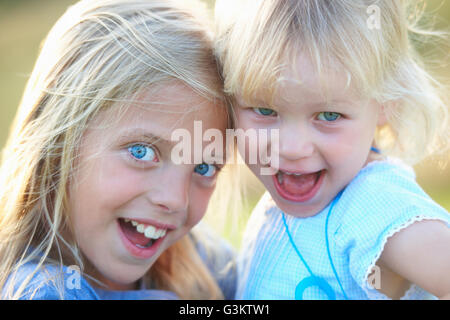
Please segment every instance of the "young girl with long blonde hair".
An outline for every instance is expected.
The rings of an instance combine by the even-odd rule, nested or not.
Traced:
[[[0,185],[0,291],[2,299],[170,299],[174,298],[215,299],[233,297],[233,268],[224,269],[232,259],[231,251],[214,241],[211,248],[191,230],[204,215],[222,164],[204,158],[201,164],[175,164],[171,158],[171,131],[181,129],[193,133],[195,121],[201,121],[204,129],[215,128],[224,132],[230,124],[222,93],[222,84],[212,52],[212,38],[204,9],[197,1],[121,0],[84,0],[74,5],[60,18],[47,37],[28,84],[3,155]]]

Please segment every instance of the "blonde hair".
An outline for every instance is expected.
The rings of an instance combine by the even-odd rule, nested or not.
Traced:
[[[223,70],[226,94],[239,95],[246,103],[255,104],[256,97],[270,104],[277,88],[281,71],[294,63],[298,53],[303,52],[310,56],[320,77],[325,78],[324,69],[334,65],[342,66],[349,82],[361,96],[373,99],[383,105],[388,124],[378,129],[376,135],[376,144],[387,154],[398,156],[413,165],[433,152],[448,150],[448,109],[445,99],[445,88],[426,71],[413,44],[422,41],[427,35],[445,39],[446,33],[428,30],[420,25],[423,20],[417,5],[411,1],[371,0],[341,0],[337,1],[295,0],[274,0],[256,1],[250,0],[222,1],[216,2],[216,23],[217,31],[216,54]],[[379,29],[369,27],[370,10],[375,7],[380,14]]]
[[[69,8],[48,34],[25,91],[6,147],[3,152],[0,186],[2,193],[0,201],[0,286],[3,297],[20,298],[35,273],[46,264],[77,265],[83,270],[83,257],[74,239],[68,214],[68,188],[77,155],[77,146],[88,124],[103,109],[117,107],[117,112],[123,112],[121,104],[145,89],[174,81],[180,81],[211,101],[223,105],[223,88],[212,51],[212,38],[205,8],[197,1],[137,0],[83,0]],[[160,256],[147,275],[161,289],[173,290],[180,298],[199,299],[215,299],[223,297],[218,285],[196,251],[191,239],[185,237]],[[37,268],[21,283],[15,283],[15,273],[28,261],[37,261]]]

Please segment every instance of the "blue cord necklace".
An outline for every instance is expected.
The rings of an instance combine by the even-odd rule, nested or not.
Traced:
[[[296,288],[295,293],[295,300],[303,300],[303,294],[306,289],[310,287],[315,286],[319,287],[327,295],[329,300],[336,300],[336,296],[334,291],[331,286],[324,278],[316,276],[312,271],[307,263],[301,254],[294,241],[288,227],[284,213],[282,213],[282,217],[286,232],[288,236],[290,242],[300,259],[308,271],[310,276],[300,281]],[[333,208],[335,204],[339,199],[342,193],[342,190],[334,199],[331,204],[326,218],[325,227],[325,232],[326,244],[327,252],[331,267],[341,290],[345,299],[349,300],[344,290],[334,265],[332,259],[329,246],[328,231],[328,222]],[[376,153],[381,154],[380,150],[374,147],[371,147],[370,150]]]
[[[317,286],[327,295],[329,300],[336,300],[336,295],[334,291],[328,282],[324,278],[316,276],[312,271],[307,263],[301,254],[294,241],[288,227],[284,213],[282,213],[282,217],[285,228],[290,242],[300,259],[308,271],[310,276],[300,281],[296,288],[295,293],[295,300],[303,300],[303,294],[306,289],[313,286]],[[331,204],[326,218],[325,227],[325,232],[327,252],[330,263],[334,274],[341,289],[345,299],[348,300],[348,298],[345,292],[338,276],[332,260],[330,251],[329,247],[328,232],[328,223],[330,215],[335,204],[341,196],[342,191],[335,198]]]

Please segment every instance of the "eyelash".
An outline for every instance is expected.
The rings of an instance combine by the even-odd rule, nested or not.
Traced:
[[[219,173],[222,168],[222,167],[215,164],[211,164],[203,163],[198,165],[194,168],[194,172],[198,174],[203,177],[213,178],[214,177]],[[195,171],[197,167],[201,166],[199,165],[204,165],[213,166],[215,169],[214,173],[212,175],[208,176],[203,175],[198,172]],[[208,171],[209,173],[209,170]]]
[[[335,122],[343,117],[343,115],[339,113],[335,112],[321,112],[316,116],[317,120],[326,122],[330,123]],[[336,115],[338,116],[335,119],[331,120],[323,119],[319,119],[319,116],[323,114],[326,118],[325,114],[326,115],[331,115],[329,114]]]
[[[137,143],[130,145],[127,147],[127,151],[134,161],[141,163],[146,162],[159,162],[159,161],[156,148],[153,147],[143,143]],[[137,146],[147,148],[153,151],[153,156],[156,160],[157,161],[151,160],[143,160],[138,158],[132,154],[132,148]],[[194,169],[194,172],[198,174],[203,177],[206,177],[211,178],[216,176],[220,172],[223,167],[216,164],[213,164],[201,163],[210,166],[214,166],[215,170],[214,174],[209,176],[205,176],[195,171],[195,169],[200,165],[197,165]],[[144,158],[147,154],[147,153],[143,156]]]
[[[320,112],[317,117],[317,120],[328,122],[334,122],[342,118],[342,114],[335,112]],[[277,112],[271,109],[267,108],[252,108],[253,112],[254,112],[260,116],[265,117],[274,117],[278,115]],[[337,115],[337,116],[335,119],[331,120],[327,120],[325,115],[332,115],[330,114]],[[319,116],[323,114],[325,117],[325,119],[320,119]],[[265,110],[267,113],[268,114],[264,114],[261,110]]]
[[[278,115],[277,112],[269,108],[262,108],[258,107],[260,108],[252,108],[253,112],[254,112],[260,116],[265,117],[274,117]],[[271,112],[271,114],[263,114],[262,115],[261,110],[265,110]]]

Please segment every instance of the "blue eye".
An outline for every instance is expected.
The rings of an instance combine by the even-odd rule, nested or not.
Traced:
[[[136,159],[142,161],[157,161],[156,153],[155,153],[154,149],[148,146],[140,144],[136,144],[131,146],[128,148],[129,153]]]
[[[211,165],[204,163],[197,165],[194,169],[194,171],[202,176],[210,177],[214,176],[217,170],[217,168],[215,165]]]
[[[274,110],[267,108],[253,108],[254,112],[260,115],[265,116],[276,116],[277,114]]]
[[[330,122],[335,121],[341,117],[341,114],[334,112],[322,112],[317,115],[318,120],[326,121]]]

